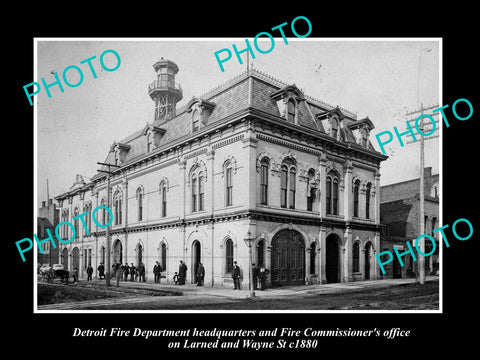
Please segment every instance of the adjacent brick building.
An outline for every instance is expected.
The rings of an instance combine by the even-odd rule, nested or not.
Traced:
[[[157,260],[163,267],[162,276],[170,283],[181,259],[188,265],[187,283],[195,282],[195,271],[200,261],[205,269],[205,285],[232,286],[231,271],[235,260],[241,268],[244,287],[248,285],[248,247],[243,239],[253,237],[253,262],[269,270],[268,286],[339,282],[378,278],[380,274],[374,255],[380,248],[380,162],[388,158],[375,150],[369,140],[369,132],[375,125],[367,118],[359,119],[350,111],[324,103],[305,94],[293,84],[287,84],[259,71],[250,69],[203,95],[190,99],[186,105],[177,109],[176,105],[183,97],[183,91],[175,81],[175,75],[179,70],[176,64],[163,58],[153,65],[158,77],[147,89],[155,105],[154,120],[135,133],[111,145],[104,163],[119,165],[111,177],[111,208],[115,218],[111,228],[112,260],[146,265],[148,282],[153,280],[152,268]],[[76,220],[77,238],[61,247],[61,260],[69,269],[80,268],[82,277],[89,262],[95,269],[106,257],[105,229],[97,226],[88,218],[89,235]],[[61,221],[71,221],[77,215],[107,203],[106,173],[98,173],[87,183],[79,175],[70,190],[56,197],[61,207]],[[71,230],[65,226],[61,232],[65,239],[71,239]],[[100,223],[106,221],[101,211],[96,214]]]
[[[416,238],[421,234],[430,234],[436,240],[437,250],[433,255],[426,258],[425,264],[426,268],[426,274],[435,274],[438,270],[438,233],[432,233],[433,230],[439,227],[439,174],[432,174],[432,167],[426,167],[424,174],[424,188],[425,200],[424,211],[425,227],[421,232],[419,228],[420,178],[380,187],[380,203],[381,223],[386,226],[385,235],[382,239],[382,250],[389,250],[393,252],[393,247],[397,247],[400,253],[408,249],[404,242],[409,241],[413,245]],[[385,266],[385,277],[415,277],[417,264],[409,254],[401,259],[406,264],[402,268],[395,255],[393,262]],[[433,247],[429,241],[425,241],[425,253],[429,253]]]
[[[59,210],[53,202],[53,199],[49,199],[48,204],[44,201],[42,201],[42,207],[38,208],[37,227],[37,235],[40,240],[48,238],[49,236],[46,230],[49,229],[50,233],[55,237],[55,228],[59,222]],[[45,264],[52,265],[58,262],[59,256],[59,249],[52,246],[50,241],[42,242],[43,255],[39,250],[37,261],[39,265]]]

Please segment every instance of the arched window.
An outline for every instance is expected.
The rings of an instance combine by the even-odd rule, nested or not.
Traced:
[[[166,217],[167,215],[167,188],[165,180],[160,183],[160,187],[161,207],[161,217]]]
[[[114,216],[115,220],[114,221],[115,225],[118,225],[122,223],[122,200],[120,191],[117,191],[114,196]]]
[[[316,266],[315,267],[316,255],[316,246],[315,242],[313,242],[310,247],[310,274],[315,274],[315,270]]]
[[[233,164],[229,163],[225,165],[225,205],[230,207],[233,203],[233,192],[232,171],[232,165]]]
[[[295,122],[296,106],[295,102],[293,99],[289,99],[287,103],[287,121],[293,123]]]
[[[137,204],[137,212],[138,216],[137,220],[140,221],[142,221],[143,217],[143,192],[141,188],[139,187],[136,192]]]
[[[151,133],[147,133],[147,153],[150,153],[152,150],[153,149],[152,144],[152,135]]]
[[[287,185],[288,171],[288,167],[284,165],[283,165],[281,169],[281,192],[281,207],[286,209],[287,205]]]
[[[295,163],[289,158],[284,160],[281,169],[280,196],[281,202],[281,207],[286,208],[295,209],[296,178],[296,172]]]
[[[231,273],[233,269],[233,242],[231,239],[227,239],[225,243],[225,249],[226,269],[226,273]]]
[[[332,195],[332,203],[333,213],[334,215],[338,215],[338,187],[339,183],[338,182],[338,178],[334,178],[333,180]]]
[[[438,183],[436,183],[432,186],[431,190],[431,194],[429,194],[433,197],[438,198],[439,196],[439,187]]]
[[[313,205],[315,198],[316,190],[314,184],[315,186],[315,171],[311,168],[308,173],[307,182],[307,211],[313,211]]]
[[[268,204],[268,170],[269,162],[267,158],[263,158],[261,162],[260,171],[260,202],[265,205]]]
[[[327,214],[334,215],[338,215],[338,181],[339,183],[338,177],[335,173],[331,172],[327,175],[326,182],[326,210]]]
[[[75,238],[78,238],[79,236],[79,218],[77,216],[79,215],[79,211],[77,207],[76,207],[74,211],[74,217],[73,215],[74,220]]]
[[[199,203],[198,207],[199,211],[203,211],[204,209],[204,181],[203,172],[200,172],[198,176],[199,198]]]
[[[295,204],[296,184],[296,171],[294,167],[291,167],[290,170],[289,175],[290,173],[289,180],[289,203],[290,209],[295,209]]]
[[[353,216],[356,217],[360,216],[359,215],[359,194],[360,184],[360,180],[356,180],[354,184],[354,190],[353,188],[354,196],[354,212]]]
[[[192,115],[192,131],[194,132],[199,130],[200,128],[200,114],[198,109],[195,109]]]
[[[368,130],[365,128],[364,127],[361,131],[361,146],[366,147],[367,147],[368,135]]]
[[[366,219],[370,219],[370,206],[371,188],[372,184],[370,183],[368,183],[366,187]]]
[[[199,172],[195,171],[192,173],[191,184],[192,203],[191,206],[192,212],[200,211],[204,211],[204,176],[202,171]]]
[[[336,118],[332,118],[334,119],[331,119],[331,136],[335,139],[337,139],[338,129],[338,122]]]
[[[358,241],[353,244],[352,256],[353,258],[353,272],[359,272],[360,270],[359,260],[360,256],[360,250],[359,243]]]
[[[102,208],[102,223],[101,223],[102,225],[106,224],[106,209],[104,208]],[[106,202],[105,198],[102,198],[100,202],[101,206],[106,206]]]

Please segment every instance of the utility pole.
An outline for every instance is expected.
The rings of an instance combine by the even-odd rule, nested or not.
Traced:
[[[420,135],[420,172],[419,211],[419,217],[420,215],[419,224],[419,236],[421,236],[419,245],[420,252],[425,255],[425,241],[423,236],[425,229],[424,206],[425,199],[424,196],[424,137]],[[419,278],[418,281],[421,285],[425,284],[425,256],[419,256],[418,263],[419,270],[418,274]],[[423,117],[421,117],[420,130],[423,134]],[[421,115],[423,115],[423,103],[421,103]]]
[[[106,229],[106,253],[107,253],[105,266],[106,270],[106,287],[110,286],[110,272],[111,268],[110,255],[111,250],[110,233],[110,224]],[[106,206],[110,209],[110,195],[111,191],[110,186],[110,175],[114,173],[110,169],[111,166],[119,168],[119,166],[111,164],[96,162],[100,165],[108,166],[108,170],[98,170],[99,172],[103,172],[107,174],[107,202]]]

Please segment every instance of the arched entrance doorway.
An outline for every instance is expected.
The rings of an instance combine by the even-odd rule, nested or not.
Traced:
[[[198,266],[201,261],[201,245],[199,241],[195,240],[192,244],[192,250],[191,265],[192,273],[191,280],[192,278],[192,283],[196,283],[197,282],[196,275]]]
[[[114,262],[120,263],[123,264],[122,251],[123,250],[121,241],[117,239],[114,244],[114,251],[113,258]]]
[[[80,268],[80,252],[78,248],[76,246],[72,251],[72,270],[76,268],[78,271]]]
[[[68,269],[68,250],[69,249],[65,248],[62,250],[61,257],[61,263],[67,271]]]
[[[369,280],[373,278],[373,266],[372,262],[373,258],[373,246],[371,242],[367,242],[365,246],[365,262],[364,260],[365,268],[365,280]]]
[[[326,239],[326,277],[327,283],[336,283],[340,282],[340,239],[338,235],[334,234],[330,234]]]
[[[271,262],[271,272],[272,286],[305,285],[305,243],[303,237],[299,232],[294,230],[285,229],[278,232],[272,239]]]

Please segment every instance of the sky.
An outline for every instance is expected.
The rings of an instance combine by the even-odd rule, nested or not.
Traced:
[[[63,84],[64,93],[56,86],[50,87],[51,99],[43,88],[36,97],[36,159],[37,207],[47,199],[47,178],[50,198],[68,191],[79,173],[87,182],[98,170],[97,162],[104,162],[112,142],[120,141],[153,121],[154,104],[148,94],[148,85],[157,78],[152,65],[161,58],[172,60],[180,68],[175,80],[183,88],[183,98],[177,105],[178,109],[195,96],[199,96],[246,70],[246,54],[241,55],[245,62],[240,65],[235,56],[223,64],[225,71],[221,71],[213,53],[224,48],[232,49],[232,43],[242,50],[245,38],[193,39],[87,39],[43,39],[36,39],[36,64],[34,81],[41,83],[43,77],[48,85],[55,81],[53,73],[57,72]],[[370,135],[370,140],[376,149],[380,150],[374,134],[384,131],[393,131],[394,126],[404,130],[406,120],[413,117],[405,114],[419,109],[421,102],[425,106],[440,105],[440,45],[437,39],[366,39],[358,40],[307,38],[288,38],[288,45],[279,37],[272,51],[265,55],[255,51],[255,58],[250,57],[250,65],[288,84],[296,84],[304,93],[333,105],[338,105],[357,114],[358,119],[368,116],[375,126]],[[395,141],[387,146],[389,158],[381,164],[381,184],[386,185],[419,177],[419,141],[402,147]],[[433,173],[439,173],[439,137],[425,142],[425,166],[431,166]],[[67,87],[61,78],[64,69],[72,65],[78,66],[83,71],[83,81],[76,87]],[[120,55],[121,63],[117,70],[110,72],[102,69],[99,60],[104,50],[114,50]],[[110,53],[106,53],[103,59],[107,68],[114,68],[118,60]],[[80,79],[75,70],[68,70],[67,80],[75,85]],[[97,75],[95,80],[88,66],[80,61],[96,56],[91,62]],[[261,49],[268,49],[270,43],[260,44]]]

